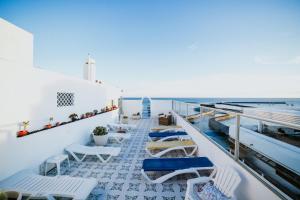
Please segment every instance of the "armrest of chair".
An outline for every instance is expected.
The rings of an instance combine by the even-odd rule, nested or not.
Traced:
[[[205,183],[213,179],[210,177],[197,177],[199,178],[190,179],[187,181],[187,185],[192,185],[196,184]]]

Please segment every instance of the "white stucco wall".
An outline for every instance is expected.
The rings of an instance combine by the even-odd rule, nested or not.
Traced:
[[[117,117],[118,110],[114,110],[114,111],[95,116],[90,118],[78,121],[55,128],[47,130],[23,137],[19,138],[16,138],[15,128],[7,127],[1,127],[0,134],[0,157],[1,161],[0,170],[0,180],[1,180],[21,170],[29,168],[39,172],[39,166],[49,157],[63,152],[65,147],[73,143],[86,144],[90,140],[90,136],[94,127],[101,125],[104,126]]]
[[[171,111],[172,109],[172,101],[170,100],[160,100],[150,99],[151,117],[156,117],[158,114],[163,113],[167,113]],[[123,108],[124,114],[130,116],[134,113],[140,112],[141,114],[143,109],[142,104],[142,99],[137,100],[133,99],[135,100],[123,100]]]
[[[159,100],[151,99],[151,116],[154,117],[158,116],[158,114],[163,113],[165,113],[166,114],[172,110],[172,101],[170,100]]]
[[[124,100],[123,98],[122,102],[122,106],[124,115],[131,116],[132,116],[132,114],[140,112],[141,114],[142,112],[142,101],[141,99],[137,100]]]
[[[33,36],[25,31],[1,19],[0,20],[0,89],[1,93],[0,102],[0,108],[1,112],[0,119],[0,180],[20,170],[28,168],[37,168],[47,158],[63,151],[66,146],[72,143],[86,143],[93,128],[98,125],[105,125],[117,118],[118,110],[107,113],[66,125],[37,133],[20,138],[15,137],[20,129],[19,125],[23,121],[30,121],[29,131],[43,128],[49,121],[50,116],[54,118],[53,123],[69,121],[69,115],[76,112],[79,116],[87,112],[91,112],[95,109],[99,110],[110,104],[113,99],[116,105],[121,94],[120,89],[108,84],[96,84],[85,80],[35,68],[32,65],[33,58],[32,57]],[[74,106],[57,107],[57,92],[61,92],[74,93]]]
[[[236,170],[239,174],[242,180],[241,183],[236,191],[236,195],[237,199],[249,200],[266,199],[272,200],[281,199],[276,195],[272,191],[256,178],[245,169],[237,163],[224,152],[211,142],[189,123],[182,118],[174,112],[172,112],[176,118],[177,124],[182,126],[198,145],[198,152],[199,156],[205,156],[209,158],[215,165],[219,167],[226,166],[230,166]]]
[[[25,30],[21,29],[10,23],[1,18],[0,19],[0,68],[5,66],[8,67],[18,66],[20,68],[28,68],[33,67],[33,35]]]

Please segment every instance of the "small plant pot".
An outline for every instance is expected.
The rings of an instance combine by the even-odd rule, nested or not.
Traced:
[[[122,123],[124,124],[128,124],[128,118],[122,118]]]
[[[7,192],[3,192],[4,198],[4,199],[8,199],[21,200],[22,198],[22,194],[18,192],[14,191],[5,191]],[[0,200],[2,197],[1,195]]]
[[[96,145],[99,146],[103,146],[107,144],[108,138],[108,134],[99,136],[93,134],[93,138],[95,142]]]
[[[45,124],[45,128],[49,129],[53,127],[52,126],[51,124],[47,124],[46,126]]]
[[[17,135],[19,137],[20,137],[24,136],[28,134],[28,131],[26,130],[22,130],[18,132]]]

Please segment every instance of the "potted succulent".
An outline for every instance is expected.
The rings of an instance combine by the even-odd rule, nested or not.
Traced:
[[[102,126],[100,126],[96,127],[93,131],[93,138],[95,142],[96,145],[101,146],[106,145],[107,143],[108,137],[108,133],[106,128]]]
[[[101,109],[101,113],[103,113],[107,110],[104,108],[103,108]]]
[[[82,114],[80,118],[81,119],[82,119],[86,118],[85,114]]]
[[[45,124],[45,128],[48,128],[46,129],[52,128],[52,126],[51,122],[53,121],[53,117],[51,117],[49,118],[49,122],[46,126]]]
[[[122,123],[124,124],[128,124],[128,116],[124,115],[122,118]]]
[[[22,194],[16,191],[0,191],[0,200],[10,200],[8,199],[21,200],[22,198]]]
[[[78,120],[78,115],[75,113],[72,114],[68,117],[72,120],[70,121],[74,121]]]
[[[94,109],[96,110],[93,110],[94,115],[98,114],[98,110]]]
[[[56,126],[60,126],[62,124],[60,122],[56,122],[55,125]]]
[[[107,112],[109,111],[109,107],[107,105],[105,108],[106,113]]]
[[[23,121],[21,125],[22,127],[23,125],[23,130],[18,131],[17,136],[20,137],[24,136],[28,134],[28,131],[26,130],[29,125],[29,121]]]

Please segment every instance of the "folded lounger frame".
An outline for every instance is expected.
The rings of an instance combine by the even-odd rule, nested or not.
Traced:
[[[95,156],[99,158],[99,160],[105,163],[109,161],[112,157],[112,156],[116,156],[120,154],[121,148],[119,147],[112,147],[94,146],[88,146],[77,144],[73,144],[69,146],[64,149],[71,154],[74,158],[76,161],[80,162],[84,160],[86,156],[90,155],[91,156]],[[84,155],[80,158],[75,153]],[[106,155],[109,156],[105,159],[103,156],[104,155]]]
[[[131,130],[136,129],[137,126],[133,124],[124,124],[114,123],[111,123],[107,124],[107,127],[112,130],[114,130],[120,128],[124,129],[128,131]]]
[[[54,196],[55,197],[60,197],[71,198],[75,200],[83,200],[87,198],[90,193],[97,184],[97,180],[94,178],[85,178],[65,176],[59,176],[51,177],[38,175],[29,170],[23,170],[0,182],[0,189],[7,191],[16,191],[20,193],[24,196],[28,196],[41,199],[45,198],[49,200],[55,200]]]
[[[192,156],[197,150],[197,145],[191,140],[184,140],[180,141],[164,141],[148,142],[145,149],[148,154],[153,157],[160,157],[168,153],[176,150],[180,150],[184,152],[185,156]],[[159,152],[155,153],[152,152],[152,150],[160,150]],[[188,149],[192,149],[191,152],[188,152]]]
[[[141,170],[142,175],[144,176],[147,181],[154,183],[162,183],[171,178],[177,175],[189,173],[193,173],[200,177],[199,171],[204,170],[213,170],[214,166],[212,162],[206,157],[195,157],[191,158],[163,158],[145,159],[143,162],[143,166]],[[159,172],[166,171],[170,171],[170,173],[164,175],[156,179],[152,179],[145,173],[150,172],[156,172],[154,171]]]
[[[114,139],[117,143],[121,143],[125,140],[130,138],[132,136],[128,133],[121,133],[109,132],[108,135],[108,137]]]
[[[113,132],[109,132],[108,135],[109,138],[114,139],[117,143],[121,143],[126,140],[130,138],[131,136],[131,134],[127,133],[121,133]]]

